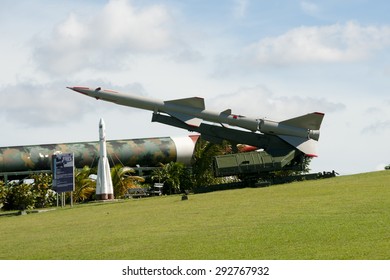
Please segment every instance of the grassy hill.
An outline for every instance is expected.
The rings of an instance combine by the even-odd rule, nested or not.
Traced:
[[[255,189],[250,188],[192,195],[185,201],[181,201],[181,196],[171,196],[122,201],[113,203],[93,203],[60,209],[44,213],[9,217],[0,217],[0,259],[390,259],[390,171],[377,172],[312,181],[300,182]]]

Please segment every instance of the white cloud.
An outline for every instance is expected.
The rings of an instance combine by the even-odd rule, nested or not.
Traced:
[[[173,61],[177,62],[178,63],[189,63],[198,62],[204,60],[204,57],[201,52],[195,50],[191,50],[190,48],[179,51],[177,54],[176,54],[172,56]]]
[[[22,127],[37,126],[46,126],[62,124],[69,121],[74,121],[80,117],[81,111],[91,109],[85,104],[87,106],[75,106],[74,99],[69,98],[69,96],[61,93],[61,91],[65,93],[65,86],[57,84],[47,85],[37,85],[26,83],[4,87],[0,91],[2,99],[7,106],[2,111],[1,115],[4,115],[6,121],[8,122],[21,124]]]
[[[8,123],[13,123],[23,127],[40,127],[57,126],[80,121],[86,114],[94,113],[97,109],[94,100],[84,97],[65,88],[68,84],[61,82],[56,82],[45,84],[37,84],[25,82],[20,84],[7,86],[0,89],[0,94],[3,103],[8,105],[1,109],[0,116]],[[123,87],[115,86],[116,89],[121,90],[126,89],[141,95],[146,93],[140,84],[131,84]],[[104,109],[115,111],[124,110],[124,107],[115,106],[109,103],[102,102],[97,105]],[[95,80],[87,83],[93,85],[99,85],[108,88],[112,88],[112,85]]]
[[[360,123],[362,128],[360,130],[361,135],[372,135],[382,137],[390,132],[390,116],[388,108],[389,108],[389,101],[380,99],[373,99],[373,104],[365,109],[362,115],[364,120]]]
[[[300,4],[301,8],[305,13],[313,16],[314,15],[318,14],[318,13],[320,10],[319,6],[312,2],[308,1],[301,1]]]
[[[245,15],[247,11],[248,7],[248,0],[235,0],[234,2],[234,6],[233,13],[236,18],[243,18]]]
[[[252,117],[266,117],[278,121],[317,111],[329,113],[340,111],[346,109],[344,104],[331,102],[323,98],[312,98],[296,96],[278,96],[262,85],[250,88],[243,88],[233,93],[219,96],[213,99],[208,100],[213,108],[223,110],[232,109],[232,113],[246,115]]]
[[[293,29],[277,37],[268,37],[250,45],[246,48],[244,58],[249,65],[287,65],[299,63],[322,63],[345,62],[359,61],[368,58],[376,51],[381,50],[390,46],[390,26],[362,26],[354,22],[349,22],[345,24],[336,24],[325,26],[314,26],[310,27],[304,26]]]
[[[379,135],[377,134],[381,135],[388,131],[390,131],[390,120],[382,120],[384,121],[379,121],[372,124],[363,128],[361,131],[362,134],[373,133],[371,134]]]
[[[164,50],[173,44],[170,27],[170,16],[168,10],[163,6],[156,5],[141,9],[137,9],[128,0],[110,0],[103,8],[101,12],[94,16],[82,19],[76,14],[70,14],[67,19],[55,28],[49,38],[40,39],[36,45],[34,52],[34,57],[41,70],[53,74],[67,74],[89,68],[105,68],[120,69],[131,54],[154,52]]]
[[[162,6],[153,6],[143,9],[138,9],[134,7],[126,0],[111,0],[104,8],[101,14],[94,18],[88,27],[90,31],[93,43],[97,43],[101,46],[110,49],[119,50],[123,48],[137,52],[152,51],[163,49],[170,45],[170,33],[167,27],[170,21],[170,17],[167,9]]]

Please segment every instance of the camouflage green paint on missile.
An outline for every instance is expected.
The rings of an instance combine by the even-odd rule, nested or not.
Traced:
[[[189,165],[193,152],[194,146],[198,137],[197,135],[184,137],[169,137],[149,138],[118,140],[107,141],[107,152],[110,164],[119,164],[132,167],[139,165],[143,167],[153,167],[173,161],[179,161]],[[99,154],[99,141],[95,142],[86,142],[24,146],[0,147],[0,173],[24,171],[47,170],[51,170],[51,155],[58,153],[74,153],[75,165],[77,169],[86,166],[92,167],[97,166]]]

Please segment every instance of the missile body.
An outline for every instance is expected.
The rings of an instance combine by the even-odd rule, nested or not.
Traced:
[[[165,101],[157,100],[139,96],[125,94],[110,90],[104,90],[100,88],[95,89],[87,87],[67,87],[70,89],[83,94],[97,99],[115,103],[120,105],[153,111],[154,114],[165,113],[191,127],[200,127],[203,121],[213,122],[223,126],[230,125],[246,129],[252,132],[258,132],[270,135],[276,135],[307,155],[312,156],[316,156],[314,141],[318,141],[320,133],[319,131],[324,114],[316,112],[279,122],[269,120],[260,118],[250,118],[240,115],[232,114],[231,109],[227,109],[221,112],[216,112],[205,109],[205,103],[203,98],[197,97]],[[246,144],[244,136],[242,144]]]
[[[114,198],[114,194],[112,181],[109,163],[107,156],[106,145],[105,124],[103,119],[100,119],[99,126],[99,145],[100,143],[99,156],[98,167],[96,183],[96,200],[106,200]]]
[[[139,164],[142,167],[156,167],[161,163],[165,164],[175,160],[189,165],[191,159],[196,141],[199,136],[174,137],[144,138],[136,139],[112,140],[106,141],[106,153],[111,164],[122,164],[125,166],[134,167]],[[51,170],[51,157],[53,154],[70,153],[74,153],[75,168],[82,168],[85,166],[96,167],[98,163],[99,151],[100,142],[94,141],[92,142],[86,142],[53,144],[31,145],[22,146],[0,147],[0,175],[13,172],[21,172]]]

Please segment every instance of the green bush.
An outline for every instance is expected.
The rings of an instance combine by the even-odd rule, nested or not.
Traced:
[[[31,186],[32,191],[34,194],[35,200],[34,204],[34,208],[43,208],[52,206],[55,204],[56,198],[55,192],[51,189],[52,183],[52,177],[50,174],[42,173],[40,174],[36,174],[31,176],[32,179],[34,179],[34,183]]]
[[[0,209],[2,209],[6,200],[7,192],[7,190],[3,181],[0,181]]]
[[[35,180],[32,184],[20,183],[12,183],[7,186],[2,182],[0,180],[0,208],[3,208],[5,210],[24,210],[29,209],[50,207],[54,205],[56,201],[56,197],[55,193],[51,188],[52,184],[52,180],[51,175],[47,174],[35,174],[30,177]]]
[[[35,205],[36,197],[36,193],[32,190],[31,185],[30,185],[23,183],[19,185],[16,184],[10,185],[7,191],[7,194],[6,199],[4,205],[5,210],[20,210],[33,209]]]

